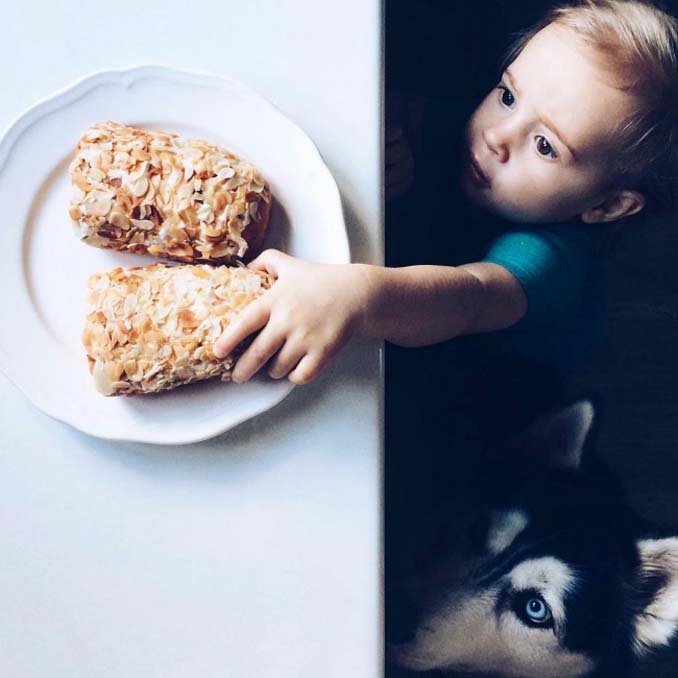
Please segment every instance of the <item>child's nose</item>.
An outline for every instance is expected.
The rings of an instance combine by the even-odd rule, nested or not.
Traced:
[[[482,136],[489,150],[496,155],[499,162],[504,163],[509,159],[509,149],[508,136],[501,128],[494,127],[483,129]]]

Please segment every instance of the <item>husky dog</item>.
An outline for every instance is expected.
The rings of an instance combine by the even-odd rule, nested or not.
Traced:
[[[387,656],[390,663],[414,672],[434,671],[436,675],[477,674],[525,678],[621,677],[637,657],[658,646],[668,644],[678,624],[678,537],[654,534],[633,515],[613,474],[587,452],[594,407],[586,400],[539,421],[500,457],[463,481],[465,509],[457,509],[408,579],[394,588],[387,584],[386,605]]]

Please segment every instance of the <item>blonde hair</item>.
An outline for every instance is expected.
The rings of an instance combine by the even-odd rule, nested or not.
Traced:
[[[556,23],[572,30],[588,45],[595,49],[621,75],[623,82],[619,87],[634,94],[641,105],[635,115],[616,130],[620,140],[615,179],[625,187],[639,190],[645,194],[649,206],[659,210],[678,208],[678,21],[656,4],[641,0],[580,0],[555,7],[537,24],[521,35],[510,49],[505,59],[505,67],[516,59],[529,40],[549,24]]]

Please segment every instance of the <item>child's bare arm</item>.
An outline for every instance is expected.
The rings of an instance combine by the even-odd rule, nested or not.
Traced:
[[[248,306],[215,344],[215,354],[224,357],[248,336],[258,331],[258,335],[239,360],[233,372],[234,381],[245,381],[267,364],[269,373],[274,379],[288,376],[295,384],[311,381],[352,334],[387,340],[405,346],[420,346],[439,342],[463,334],[500,329],[516,323],[526,312],[526,300],[520,284],[508,271],[495,264],[479,263],[460,267],[420,266],[401,268],[388,268],[358,264],[330,265],[308,263],[269,249],[250,265],[268,271],[279,279],[272,289]]]
[[[381,338],[403,346],[421,346],[440,342],[464,334],[503,329],[517,323],[526,313],[527,303],[522,287],[513,275],[501,266],[490,263],[474,263],[458,267],[436,266],[415,266],[400,268],[370,267],[371,288],[370,303],[362,321],[362,333],[373,338]]]

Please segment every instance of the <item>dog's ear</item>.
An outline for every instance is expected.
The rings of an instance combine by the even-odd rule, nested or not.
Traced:
[[[594,416],[594,408],[590,400],[581,400],[567,407],[541,417],[509,445],[509,453],[517,455],[518,459],[545,468],[577,470],[580,466],[582,455],[593,426]]]
[[[658,646],[668,644],[678,627],[678,536],[669,538],[640,540],[637,544],[640,556],[640,564],[635,589],[637,610],[633,624],[633,647],[636,654],[641,655]]]

